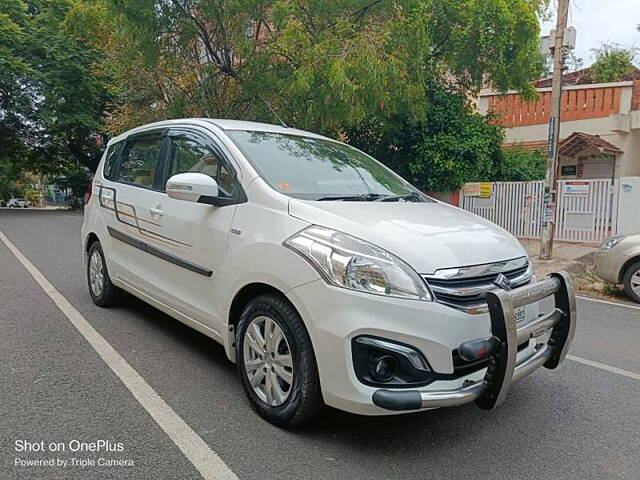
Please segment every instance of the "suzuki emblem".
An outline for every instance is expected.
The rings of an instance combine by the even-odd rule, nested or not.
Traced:
[[[511,283],[509,279],[503,274],[501,272],[495,279],[492,283],[502,289],[502,290],[509,291],[511,290]]]

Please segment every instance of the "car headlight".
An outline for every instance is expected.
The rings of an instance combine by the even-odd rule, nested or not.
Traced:
[[[426,285],[419,275],[406,263],[383,249],[372,244],[341,232],[318,226],[311,226],[294,235],[283,243],[299,253],[315,267],[326,281],[335,286],[374,294],[421,300],[433,300]]]
[[[600,247],[601,248],[599,249],[604,251],[609,250],[615,246],[623,240],[625,238],[622,236],[613,236],[604,241]]]

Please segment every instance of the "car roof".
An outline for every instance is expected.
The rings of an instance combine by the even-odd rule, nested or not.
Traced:
[[[244,130],[268,132],[311,137],[322,139],[333,140],[318,134],[290,127],[279,125],[248,121],[228,119],[190,118],[181,118],[183,119],[166,120],[143,125],[127,131],[110,140],[109,144],[122,140],[132,134],[142,132],[148,129],[154,129],[158,128],[189,124],[196,126],[205,126],[208,124],[212,124],[225,131]]]

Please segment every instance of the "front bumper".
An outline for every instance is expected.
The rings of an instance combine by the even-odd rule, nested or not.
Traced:
[[[574,335],[576,319],[575,298],[568,274],[562,272],[552,274],[549,278],[513,291],[491,292],[487,294],[492,332],[493,338],[473,340],[469,342],[488,341],[494,346],[488,353],[489,365],[483,378],[475,381],[468,380],[461,387],[445,390],[401,390],[379,389],[374,392],[372,398],[374,404],[383,409],[396,411],[426,409],[460,405],[475,401],[482,409],[492,409],[504,400],[512,383],[526,376],[543,365],[547,368],[554,369],[564,360]],[[515,309],[538,301],[552,295],[555,300],[555,308],[550,312],[519,328],[516,328]],[[517,346],[523,342],[541,336],[551,328],[551,332],[546,343],[537,344],[535,353],[519,363],[516,362]]]
[[[621,275],[620,275],[622,267],[628,259],[624,253],[626,253],[624,249],[616,248],[620,246],[617,245],[611,249],[603,251],[599,249],[595,254],[595,271],[596,275],[607,282],[617,284],[622,282]]]

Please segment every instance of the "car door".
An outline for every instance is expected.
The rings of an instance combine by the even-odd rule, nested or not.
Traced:
[[[219,303],[214,287],[220,265],[226,259],[228,238],[237,203],[243,202],[243,195],[236,169],[232,165],[227,154],[206,131],[200,131],[194,128],[172,128],[167,133],[165,162],[161,190],[165,188],[166,182],[171,176],[181,173],[194,172],[209,175],[218,182],[220,195],[231,200],[228,205],[217,206],[174,199],[163,193],[154,207],[162,225],[163,237],[152,240],[151,244],[167,255],[162,265],[161,286],[165,291],[165,299],[172,307],[216,331],[220,330],[222,320],[217,312]]]
[[[125,141],[114,172],[109,172],[109,181],[105,181],[99,192],[100,204],[107,212],[107,230],[112,239],[112,255],[118,265],[117,274],[119,279],[137,291],[158,296],[162,291],[158,288],[162,283],[163,268],[162,260],[149,254],[147,245],[161,242],[165,235],[162,219],[155,207],[160,204],[165,195],[159,187],[163,173],[162,169],[166,138],[163,131],[153,131],[130,136]]]

